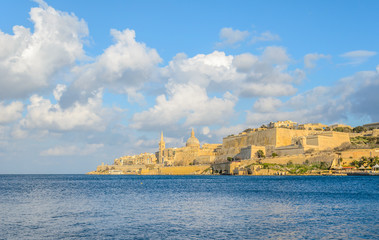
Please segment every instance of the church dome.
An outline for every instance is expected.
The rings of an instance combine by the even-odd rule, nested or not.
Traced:
[[[192,128],[191,137],[187,140],[186,145],[188,147],[200,147],[200,145],[199,140],[195,137],[193,129]]]

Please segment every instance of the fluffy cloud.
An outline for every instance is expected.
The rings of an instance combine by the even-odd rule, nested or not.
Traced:
[[[289,72],[287,69],[287,65],[291,58],[287,54],[285,49],[281,47],[272,46],[265,49],[257,62],[256,56],[249,56],[249,54],[243,54],[235,57],[234,65],[237,69],[237,71],[244,74],[243,81],[238,86],[237,92],[239,96],[251,98],[251,97],[274,96],[287,96],[295,94],[297,90],[293,85],[296,84],[300,81],[302,77],[299,71]],[[238,59],[242,57],[242,61]]]
[[[40,153],[41,156],[75,156],[80,155],[80,156],[93,154],[95,152],[101,148],[105,147],[104,146],[103,144],[86,144],[85,146],[81,147],[79,147],[75,145],[62,146],[58,146],[51,148],[48,149],[41,152]]]
[[[229,28],[222,28],[219,35],[221,40],[221,42],[217,43],[216,46],[221,47],[228,46],[232,46],[237,43],[243,41],[249,36],[249,32],[247,31],[233,30],[235,29]]]
[[[202,132],[203,135],[208,135],[210,132],[210,130],[208,126],[204,126],[206,127],[203,127],[201,132]]]
[[[258,34],[254,36],[253,37],[251,41],[253,44],[258,42],[275,41],[279,41],[280,39],[279,35],[271,33],[270,31],[266,31],[262,33],[258,35]]]
[[[57,11],[40,0],[40,6],[30,10],[30,18],[34,25],[34,31],[32,34],[30,29],[20,26],[13,26],[13,35],[6,34],[0,31],[0,92],[0,98],[5,99],[24,97],[41,89],[49,87],[54,80],[54,75],[65,67],[71,65],[78,59],[82,58],[84,54],[82,46],[82,39],[88,35],[87,25],[83,20],[79,20],[75,15]]]
[[[378,100],[379,84],[379,64],[375,71],[369,71],[359,72],[352,76],[343,80],[342,84],[351,86],[348,97],[346,95],[346,99],[350,101],[351,105],[351,112],[359,116],[367,116],[374,122],[379,122]]]
[[[101,87],[107,87],[119,93],[125,93],[132,97],[140,98],[142,96],[134,92],[141,88],[145,82],[151,80],[151,76],[157,64],[162,61],[155,49],[148,48],[144,43],[140,43],[135,40],[135,34],[134,30],[127,29],[121,32],[116,30],[111,30],[111,34],[114,38],[116,43],[105,50],[103,54],[98,57],[95,62],[76,67],[73,71],[76,77],[75,81],[63,95],[61,101],[62,106],[66,107],[76,101],[85,102],[92,91],[99,89]]]
[[[255,111],[247,111],[246,123],[256,126],[267,123],[271,121],[288,120],[288,119],[303,123],[310,122],[321,122],[325,123],[330,122],[336,122],[342,119],[346,118],[346,112],[349,108],[350,104],[349,102],[345,102],[343,97],[339,95],[336,87],[317,87],[309,91],[293,96],[287,101],[282,103],[273,99],[263,101],[257,101],[258,107],[253,106]],[[262,107],[266,101],[268,106],[273,105],[268,113],[264,107]]]
[[[23,103],[18,101],[16,101],[6,105],[5,106],[4,102],[0,102],[0,124],[4,124],[13,122],[22,117],[22,114],[24,107]]]
[[[245,54],[238,55],[234,57],[233,62],[233,66],[236,67],[237,71],[247,73],[253,70],[253,67],[258,63],[259,59],[258,57],[252,54],[248,53],[243,53]]]
[[[351,51],[340,55],[340,57],[342,57],[348,59],[349,61],[349,62],[345,64],[356,65],[357,65],[362,63],[366,61],[371,57],[376,55],[377,53],[373,51],[361,50],[357,50],[355,51]]]
[[[93,97],[89,98],[87,104],[82,104],[76,103],[70,107],[65,109],[62,109],[59,104],[54,104],[49,100],[37,95],[30,96],[30,103],[27,107],[27,114],[24,119],[21,120],[21,125],[25,128],[49,129],[55,131],[84,130],[92,130],[99,131],[104,130],[105,126],[103,116],[106,116],[106,109],[101,108],[102,102],[102,94],[100,90],[94,94]]]
[[[273,112],[275,111],[282,106],[282,102],[278,99],[270,97],[268,98],[261,98],[259,99],[255,102],[253,107],[254,109],[255,110],[259,112]]]
[[[246,53],[237,56],[227,55],[223,52],[216,51],[208,55],[200,54],[188,59],[184,54],[178,54],[162,71],[162,76],[167,79],[169,83],[191,83],[205,88],[210,92],[230,91],[238,95],[245,97],[268,96],[287,96],[297,92],[292,84],[299,81],[299,72],[295,71],[291,73],[287,71],[287,64],[290,60],[284,48],[278,47],[266,47],[261,57]]]
[[[289,96],[295,94],[297,90],[290,84],[275,84],[253,83],[249,83],[251,84],[246,84],[244,88],[240,90],[240,94],[241,96],[250,98],[251,97],[259,97],[280,96]]]
[[[168,83],[191,83],[203,87],[208,87],[212,82],[215,84],[231,83],[239,80],[242,76],[238,74],[232,64],[233,60],[233,56],[226,56],[224,52],[216,51],[207,55],[203,54],[199,54],[191,58],[187,58],[187,56],[183,54],[178,54],[169,64],[169,65],[162,70],[162,76],[168,79]]]
[[[320,59],[329,59],[332,57],[329,55],[327,55],[315,53],[311,53],[304,56],[304,64],[306,68],[313,68],[317,65],[316,64],[315,62]]]
[[[270,46],[265,48],[263,53],[262,56],[262,60],[265,62],[272,64],[286,64],[291,60],[283,47],[275,46]]]
[[[344,78],[338,81],[334,86],[328,87],[319,86],[309,91],[293,96],[287,101],[282,103],[274,99],[259,99],[254,105],[254,111],[247,111],[246,123],[255,126],[271,121],[284,120],[289,119],[300,122],[315,122],[332,123],[346,120],[349,114],[355,116],[359,119],[363,117],[375,122],[379,120],[379,114],[377,108],[377,94],[379,91],[379,70],[374,71],[367,71],[359,72],[349,77]],[[270,109],[270,111],[265,110]]]
[[[168,127],[173,124],[177,124],[182,120],[184,126],[204,125],[213,124],[222,124],[234,113],[233,109],[236,101],[235,97],[229,93],[224,94],[223,98],[216,98],[218,97],[209,98],[204,88],[193,84],[173,84],[168,86],[168,98],[164,95],[157,96],[156,105],[148,110],[134,115],[132,120],[133,122],[132,127],[139,129],[153,129],[160,126],[166,126]]]
[[[258,97],[266,97],[289,96],[295,94],[297,90],[293,85],[299,82],[301,71],[297,69],[291,72],[287,70],[287,65],[290,59],[283,47],[266,47],[260,57],[247,53],[235,56],[227,55],[223,52],[216,51],[207,55],[200,54],[190,58],[183,54],[178,54],[161,72],[161,76],[167,80],[166,89],[166,95],[157,96],[156,105],[148,110],[134,114],[132,121],[132,126],[137,129],[154,129],[175,124],[186,126],[217,124],[225,123],[233,112],[238,96],[249,98]],[[265,108],[273,110],[278,104],[278,100],[270,106],[267,101],[257,103],[256,108],[261,109]],[[222,98],[218,97],[209,98],[208,94],[220,95],[220,93],[225,93]]]

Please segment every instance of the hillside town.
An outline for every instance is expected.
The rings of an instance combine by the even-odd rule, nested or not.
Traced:
[[[222,143],[216,144],[200,143],[196,137],[193,128],[185,146],[178,148],[166,148],[163,131],[161,135],[157,151],[153,153],[143,153],[132,156],[123,156],[114,160],[113,164],[109,165],[102,163],[96,170],[87,174],[130,174],[153,175],[183,175],[206,174],[239,175],[324,175],[377,174],[379,167],[379,123],[373,123],[355,127],[342,124],[327,125],[319,123],[313,123],[299,124],[289,120],[283,121],[271,122],[258,128],[249,128],[237,134],[224,137]]]

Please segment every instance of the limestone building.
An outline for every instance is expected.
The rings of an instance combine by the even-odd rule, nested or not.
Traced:
[[[309,123],[305,124],[302,124],[298,125],[298,129],[313,130],[324,130],[328,128],[328,126],[324,124],[318,123]]]
[[[292,155],[303,154],[309,150],[321,151],[338,147],[345,143],[350,143],[349,133],[344,133],[331,131],[327,131],[315,134],[314,130],[300,129],[273,128],[262,131],[255,131],[243,132],[235,136],[230,136],[223,138],[223,142],[222,147],[216,157],[216,162],[225,162],[229,157],[238,160],[251,159],[257,156],[257,151],[262,150],[265,155],[269,156],[274,153],[280,156],[287,155]]]
[[[151,164],[155,164],[157,160],[155,154],[147,153],[141,153],[141,154],[130,156],[125,156],[118,158],[114,160],[114,165],[122,166],[129,165],[134,165]]]
[[[165,144],[163,136],[163,133],[161,133],[161,138],[159,144],[159,150],[155,154],[158,161],[157,163],[166,166],[181,166],[199,164],[208,164],[213,162],[216,156],[217,149],[221,149],[221,144],[204,144],[202,148],[199,141],[196,137],[193,129],[192,129],[190,137],[186,142],[186,146],[181,148],[165,148]]]
[[[346,128],[353,129],[351,126],[343,124],[335,124],[328,126],[332,129],[339,128]]]
[[[268,124],[268,128],[281,128],[279,127],[286,128],[296,128],[297,126],[297,122],[289,121],[291,120],[288,120],[284,121],[271,122]]]

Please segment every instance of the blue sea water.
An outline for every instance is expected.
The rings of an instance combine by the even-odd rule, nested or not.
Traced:
[[[128,176],[51,175],[0,175],[0,239],[379,239],[379,177],[297,176]]]

